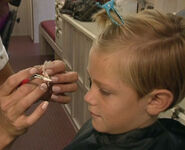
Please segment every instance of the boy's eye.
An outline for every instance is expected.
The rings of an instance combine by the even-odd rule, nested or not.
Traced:
[[[90,88],[92,85],[92,81],[90,77],[89,78],[89,84]]]
[[[110,92],[103,89],[99,89],[99,91],[100,91],[102,95],[107,96],[109,96],[111,93]]]

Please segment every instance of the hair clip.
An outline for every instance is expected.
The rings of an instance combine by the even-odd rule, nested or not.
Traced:
[[[46,82],[49,87],[49,83],[52,82],[52,81],[50,77],[46,71],[46,66],[51,62],[49,61],[45,61],[42,67],[42,74],[35,74],[29,78],[28,79],[24,79],[20,84],[19,86],[24,84],[28,83],[34,79],[40,79]]]
[[[110,9],[111,10],[117,15],[120,20],[121,20],[122,24],[124,24],[124,20],[123,19],[116,9],[115,10],[114,4],[114,0],[111,0],[106,3],[102,5],[98,2],[96,3],[100,8],[104,8],[106,11],[108,15],[112,22],[116,24],[117,25],[122,25],[120,24],[116,21],[114,20],[110,13]]]
[[[49,83],[53,81],[49,78],[45,76],[37,74],[35,74],[29,78],[22,80],[22,81],[19,86],[20,86],[24,84],[28,83],[34,79],[40,79],[48,83],[47,84],[49,87]]]
[[[50,79],[50,78],[43,75],[36,74],[32,77],[35,78],[40,79],[44,81],[51,82],[53,81]]]

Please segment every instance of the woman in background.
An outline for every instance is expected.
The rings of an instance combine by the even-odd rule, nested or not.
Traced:
[[[8,0],[1,0],[0,3],[0,34],[3,29],[5,25],[7,20],[8,20],[9,15],[9,11]]]
[[[33,80],[26,84],[21,85],[22,81],[31,77],[35,74],[42,71],[37,67],[28,68],[19,72],[14,74],[9,63],[9,58],[0,37],[0,150],[5,149],[14,139],[22,134],[43,115],[46,110],[48,105],[48,101],[44,101],[29,115],[25,115],[25,111],[34,103],[40,99],[48,90],[47,84],[41,80],[37,79]],[[73,72],[66,72],[64,63],[61,61],[53,61],[48,64],[45,68],[52,80],[53,84],[51,88],[51,96],[44,100],[50,99],[57,102],[62,103],[69,103],[72,99],[68,96],[64,95],[65,92],[72,92],[77,90],[77,86],[76,82],[78,78],[77,73]],[[8,0],[0,0],[0,31],[3,29],[7,19],[8,19],[9,10],[8,5]]]

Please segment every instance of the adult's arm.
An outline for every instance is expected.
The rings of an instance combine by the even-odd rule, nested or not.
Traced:
[[[37,121],[44,113],[48,104],[48,102],[42,102],[30,115],[26,115],[25,112],[28,108],[40,98],[47,90],[47,85],[40,80],[36,79],[29,83],[21,86],[20,85],[23,79],[29,78],[33,75],[38,72],[37,69],[33,68],[29,68],[21,71],[9,77],[0,87],[0,150],[4,150],[4,148],[8,145],[18,136],[22,134],[23,134],[26,129]]]
[[[4,67],[1,71],[0,69],[0,85],[2,85],[2,84],[7,78],[13,74],[13,71],[10,64],[9,65],[9,61]]]
[[[13,71],[9,63],[9,58],[4,46],[0,37],[0,85],[11,75],[13,74]]]

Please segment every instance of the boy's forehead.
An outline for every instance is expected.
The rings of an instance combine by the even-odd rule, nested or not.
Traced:
[[[118,53],[107,53],[103,51],[103,53],[100,49],[100,51],[96,49],[91,49],[90,56],[89,54],[89,59],[87,69],[90,73],[91,72],[90,69],[94,69],[99,70],[97,69],[103,70],[107,68],[109,71],[109,73],[113,71],[115,72],[115,71],[117,72],[119,64],[119,57]]]
[[[128,64],[132,63],[133,56],[132,52],[128,52],[123,50],[117,50],[110,52],[109,50],[109,52],[92,47],[90,51],[88,63],[87,69],[89,72],[89,73],[91,72],[90,69],[95,69],[96,72],[98,67],[101,70],[105,69],[103,68],[108,68],[110,72],[113,72],[119,76],[119,79],[121,76],[121,80],[125,80],[123,78],[123,73],[126,74],[127,74],[130,65]],[[101,63],[106,62],[103,64]],[[101,64],[101,68],[100,66]]]
[[[88,62],[90,62],[93,56],[94,59],[94,57],[97,58],[95,57],[102,59],[103,62],[103,58],[105,60],[111,59],[111,61],[114,61],[114,59],[117,61],[121,60],[120,59],[124,60],[128,60],[127,59],[130,55],[131,53],[129,51],[121,49],[115,49],[103,48],[93,47],[90,49]]]

